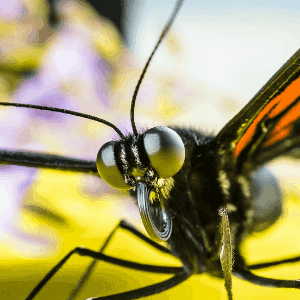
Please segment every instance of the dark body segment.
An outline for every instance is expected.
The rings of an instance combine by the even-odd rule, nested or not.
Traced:
[[[217,169],[218,153],[214,141],[214,137],[193,129],[187,129],[172,127],[180,136],[185,144],[186,152],[185,162],[181,170],[173,177],[175,184],[170,194],[169,205],[173,215],[173,232],[168,242],[172,253],[180,259],[189,273],[209,273],[214,276],[223,277],[220,261],[221,248],[218,229],[220,224],[219,208],[227,207],[232,235],[233,252],[239,253],[241,242],[251,232],[264,229],[273,224],[281,214],[281,201],[280,190],[275,179],[265,168],[245,175],[235,173],[231,170],[221,170]],[[263,193],[265,183],[271,187],[273,198],[269,200],[269,195]],[[234,267],[244,269],[243,259],[237,259]],[[266,207],[266,211],[262,212],[262,206]]]

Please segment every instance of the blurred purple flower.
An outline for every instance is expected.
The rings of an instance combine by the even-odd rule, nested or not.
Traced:
[[[31,169],[17,166],[4,166],[0,168],[0,195],[1,199],[0,220],[0,239],[14,231],[15,226],[14,222],[18,217],[18,211],[17,207],[19,207],[23,197],[26,192],[28,188],[31,184],[35,174],[35,169]]]
[[[63,23],[49,42],[37,73],[34,77],[25,80],[19,88],[14,93],[12,101],[22,103],[50,106],[77,111],[103,117],[105,116],[110,105],[110,85],[111,67],[97,52],[91,40],[87,35],[85,30],[80,27],[85,24],[69,23]],[[0,148],[5,149],[24,149],[55,153],[83,158],[87,157],[95,159],[99,146],[95,141],[95,135],[87,135],[86,130],[91,126],[95,126],[92,121],[59,113],[20,108],[3,109],[0,116]],[[15,237],[27,238],[24,234],[19,234],[18,226],[16,222],[22,198],[34,180],[36,169],[13,166],[2,166],[0,170],[0,187],[5,187],[0,189],[1,204],[0,213],[0,234],[6,234],[13,233]],[[24,12],[24,8],[20,1],[8,2],[6,9],[1,12],[13,20],[19,20],[18,13],[15,9],[16,6]],[[105,134],[100,131],[102,138]],[[10,15],[10,11],[16,13]],[[29,234],[29,240],[33,240]],[[98,134],[96,129],[94,134]]]
[[[22,2],[24,1],[16,0],[11,0],[9,1],[4,0],[0,1],[0,19],[7,22],[18,21],[22,20],[28,16],[28,10],[27,6]]]
[[[104,108],[109,104],[108,94],[110,69],[109,65],[104,63],[85,37],[79,32],[72,28],[64,26],[64,30],[58,34],[55,40],[49,48],[44,59],[40,70],[37,76],[26,82],[22,86],[16,93],[14,98],[18,102],[50,106],[83,112],[88,105],[90,111],[94,111],[94,106],[98,105]],[[56,122],[63,119],[65,123],[70,116],[56,113],[34,110],[29,110],[30,117],[45,117],[43,119]]]

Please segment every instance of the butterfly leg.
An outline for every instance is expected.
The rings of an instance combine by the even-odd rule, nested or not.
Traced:
[[[121,220],[117,227],[121,228],[129,232],[130,232],[136,237],[145,242],[149,245],[153,247],[163,253],[170,254],[171,254],[170,250],[167,248],[154,241],[142,233],[138,230],[132,225],[126,221],[125,220]]]
[[[299,262],[300,260],[300,256],[295,256],[297,257],[293,257],[280,260],[276,261],[261,263],[250,265],[247,267],[252,270],[257,269],[261,269],[270,267],[279,265],[288,263]]]
[[[235,266],[234,275],[249,282],[259,285],[263,286],[283,288],[295,288],[300,289],[300,280],[283,280],[270,278],[256,275],[252,273],[249,269],[260,269],[286,263],[300,261],[300,257],[296,257],[273,262],[263,263],[250,266],[245,266],[242,258],[239,252],[235,252],[235,259],[236,263]]]
[[[88,249],[80,247],[76,247],[76,248],[69,252],[58,264],[54,266],[38,284],[32,291],[26,299],[27,300],[32,300],[55,274],[56,274],[69,259],[73,254],[77,254],[82,256],[86,256],[120,266],[141,271],[164,274],[177,274],[184,271],[182,267],[158,266],[138,263],[125,260],[106,255],[100,252],[98,252]],[[103,247],[106,247],[114,232],[112,232]],[[119,228],[119,225],[115,229]]]
[[[127,300],[138,299],[138,298],[150,296],[162,292],[178,285],[188,279],[191,275],[184,271],[180,273],[175,275],[169,279],[166,280],[162,282],[141,288],[126,292],[120,293],[113,295],[101,297],[86,299],[89,300],[109,300],[107,299],[116,300]]]
[[[235,270],[234,273],[236,276],[249,282],[262,286],[272,287],[285,288],[295,288],[300,289],[300,280],[285,280],[275,279],[259,276],[254,274],[248,270],[244,269],[246,270]]]
[[[118,229],[122,229],[127,231],[131,233],[136,237],[142,240],[147,243],[147,244],[164,253],[170,254],[170,250],[157,243],[149,238],[139,231],[133,226],[124,220],[121,220],[114,229],[109,235],[106,240],[99,250],[100,253],[104,251],[107,247],[112,238]],[[94,259],[91,263],[78,281],[74,288],[71,292],[67,300],[71,300],[76,298],[80,291],[91,275],[96,265],[98,259]]]

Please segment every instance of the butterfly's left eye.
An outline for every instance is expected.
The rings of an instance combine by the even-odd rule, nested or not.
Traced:
[[[178,134],[173,130],[167,127],[162,126],[153,128],[145,132],[143,141],[145,149],[150,161],[152,166],[161,178],[168,178],[173,176],[178,173],[182,166],[184,162],[185,158],[185,148],[182,140]]]

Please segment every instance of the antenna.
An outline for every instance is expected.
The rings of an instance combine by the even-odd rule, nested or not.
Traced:
[[[16,103],[4,102],[0,102],[0,105],[5,106],[21,107],[33,109],[50,111],[55,112],[63,113],[65,114],[72,115],[87,119],[93,120],[104,124],[110,127],[116,131],[121,138],[121,140],[125,138],[122,132],[113,124],[103,119],[90,115],[73,111],[64,109],[62,109],[51,107],[36,105],[26,104]]]
[[[150,56],[145,66],[139,79],[132,98],[130,116],[131,120],[131,124],[133,131],[134,135],[137,136],[138,134],[137,129],[135,125],[134,118],[134,112],[137,95],[143,79],[147,70],[151,60],[155,53],[161,43],[161,42],[166,35],[170,28],[183,3],[185,1],[183,0],[178,0],[170,18],[166,24],[160,36],[158,41],[155,46],[155,47]]]

